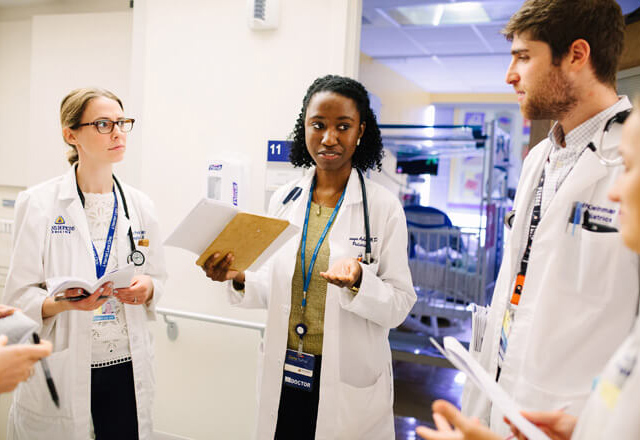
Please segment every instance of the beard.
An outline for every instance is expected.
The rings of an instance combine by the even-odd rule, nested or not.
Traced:
[[[577,95],[574,87],[558,67],[552,67],[549,73],[544,80],[538,82],[534,89],[527,93],[529,98],[524,104],[522,111],[526,118],[532,120],[560,120],[568,113],[575,108],[578,101]]]

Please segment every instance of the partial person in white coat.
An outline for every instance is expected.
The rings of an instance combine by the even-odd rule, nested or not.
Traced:
[[[566,412],[576,415],[580,413],[590,392],[593,379],[629,332],[637,314],[638,298],[638,256],[623,245],[619,232],[619,206],[607,198],[607,191],[623,170],[622,166],[606,167],[597,157],[610,155],[619,145],[621,126],[611,121],[630,108],[628,98],[617,96],[615,86],[617,64],[623,47],[624,25],[620,8],[614,0],[527,0],[506,26],[504,33],[512,43],[512,60],[505,79],[516,90],[521,111],[528,120],[549,119],[556,121],[546,139],[532,149],[524,162],[514,204],[515,217],[496,284],[480,352],[475,354],[488,373],[526,410],[568,407]],[[462,397],[462,411],[489,424],[494,431],[505,435],[510,431],[501,414],[472,383],[467,382]]]
[[[640,393],[640,317],[637,317],[633,329],[600,374],[594,378],[594,387],[579,418],[560,410],[548,412],[523,412],[525,417],[540,428],[553,440],[636,440],[640,438],[640,401],[637,397]],[[634,111],[625,124],[619,151],[624,164],[624,170],[609,193],[610,200],[619,203],[620,217],[620,231],[625,245],[636,253],[640,253],[640,99],[636,99]],[[420,437],[427,440],[500,440],[504,438],[491,432],[486,427],[465,417],[450,403],[438,400],[433,406],[436,431],[421,426],[418,430]],[[526,438],[513,426],[513,431],[520,440]]]
[[[7,345],[8,339],[6,335],[0,333],[0,393],[10,392],[15,389],[18,384],[28,379],[34,372],[34,364],[42,358],[50,355],[52,347],[50,342],[41,340],[39,344],[17,344]],[[0,304],[0,320],[12,315],[17,310],[16,308]]]
[[[16,389],[8,423],[8,438],[18,440],[85,440],[89,438],[106,439],[150,439],[152,435],[151,413],[154,388],[152,340],[146,321],[155,318],[155,305],[162,294],[165,277],[164,258],[152,202],[142,193],[119,182],[112,173],[113,164],[121,161],[125,155],[127,135],[135,121],[125,117],[120,99],[107,90],[88,88],[74,90],[63,99],[60,113],[63,138],[72,148],[68,159],[72,165],[67,173],[20,193],[16,202],[13,252],[6,283],[5,299],[40,324],[40,335],[54,344],[49,364],[60,398],[60,409],[56,408],[48,395],[43,375],[35,375]],[[93,282],[104,273],[127,265],[130,259],[136,266],[136,274],[129,288],[114,290],[107,283],[90,296],[76,289],[65,291],[66,301],[56,301],[46,293],[45,281],[54,277],[78,277]]]
[[[233,255],[214,255],[205,264],[206,275],[216,281],[229,280],[230,301],[241,306],[268,309],[266,334],[261,345],[256,439],[394,439],[392,362],[388,337],[389,329],[402,323],[416,300],[407,260],[407,233],[405,216],[398,198],[377,184],[361,177],[360,173],[380,166],[382,155],[381,137],[365,88],[354,79],[331,75],[316,79],[307,91],[294,131],[290,160],[296,166],[313,167],[306,177],[280,188],[271,199],[269,213],[283,218],[300,227],[301,234],[290,240],[258,273],[231,271]],[[368,211],[371,249],[370,262],[366,250],[365,206]]]

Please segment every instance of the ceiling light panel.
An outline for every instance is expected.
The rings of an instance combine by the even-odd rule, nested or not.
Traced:
[[[400,25],[407,26],[429,26],[477,24],[490,22],[491,20],[481,2],[460,2],[458,3],[446,3],[426,5],[408,6],[388,9],[387,14]]]

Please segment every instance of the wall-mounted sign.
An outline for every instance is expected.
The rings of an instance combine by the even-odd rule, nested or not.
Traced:
[[[289,156],[291,148],[292,142],[283,140],[268,140],[267,157],[267,162],[289,162]]]

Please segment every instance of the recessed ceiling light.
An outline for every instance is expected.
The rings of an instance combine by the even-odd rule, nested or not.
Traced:
[[[446,3],[430,5],[424,5],[395,8],[388,10],[388,15],[394,19],[399,25],[416,26],[429,26],[450,25],[473,24],[490,22],[491,20],[483,6],[480,2],[460,2],[458,3]]]

